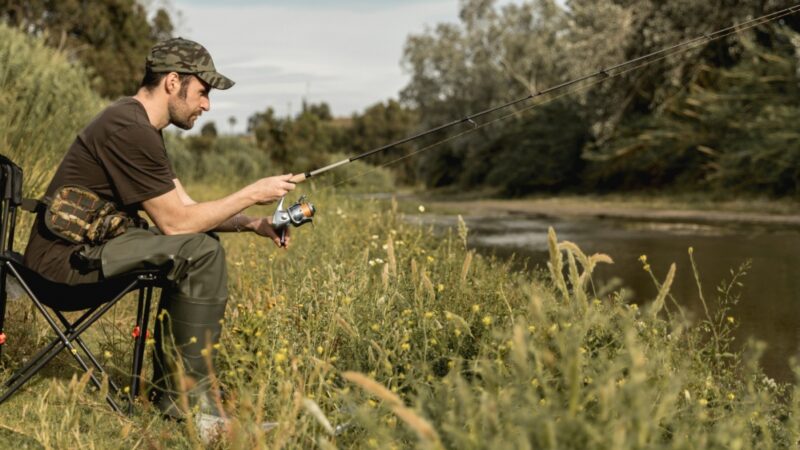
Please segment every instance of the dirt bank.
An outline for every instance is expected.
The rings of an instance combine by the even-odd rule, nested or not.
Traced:
[[[431,207],[440,212],[466,215],[515,214],[545,217],[570,217],[618,219],[669,222],[708,224],[728,224],[759,225],[796,228],[800,228],[800,214],[794,213],[795,209],[791,203],[738,202],[681,204],[676,202],[661,200],[625,200],[572,197],[566,198],[503,200],[433,201],[427,202]],[[800,211],[800,204],[796,210]]]

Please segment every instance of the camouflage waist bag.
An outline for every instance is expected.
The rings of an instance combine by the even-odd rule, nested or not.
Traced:
[[[64,185],[57,190],[52,197],[45,198],[46,209],[44,216],[45,225],[55,235],[74,244],[81,244],[98,245],[122,234],[131,226],[143,227],[143,221],[137,215],[135,219],[124,213],[117,210],[113,203],[104,200],[91,190],[78,185]]]

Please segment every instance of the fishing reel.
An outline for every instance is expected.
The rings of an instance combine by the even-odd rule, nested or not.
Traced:
[[[287,208],[284,208],[284,203],[285,197],[281,198],[273,215],[272,221],[272,225],[275,230],[280,232],[280,246],[285,248],[285,243],[286,232],[289,225],[296,227],[312,222],[316,209],[312,203],[306,201],[306,196],[302,195],[299,200]]]

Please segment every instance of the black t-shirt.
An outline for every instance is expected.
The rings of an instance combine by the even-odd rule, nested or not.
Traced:
[[[174,190],[174,173],[167,155],[161,132],[150,124],[145,108],[136,99],[128,97],[119,100],[100,113],[78,136],[67,152],[45,194],[50,196],[61,186],[70,184],[83,186],[95,192],[103,198],[116,204],[119,209],[134,214],[141,209],[141,202]],[[100,274],[94,273],[84,275],[78,274],[76,268],[71,266],[70,257],[79,246],[59,239],[47,230],[42,221],[36,218],[25,254],[25,264],[52,281],[75,283],[95,281]]]

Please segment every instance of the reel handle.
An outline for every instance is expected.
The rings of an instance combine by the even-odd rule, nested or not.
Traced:
[[[280,243],[279,247],[284,248],[282,247],[286,247],[286,235],[287,229],[288,228],[284,227],[280,229]]]

